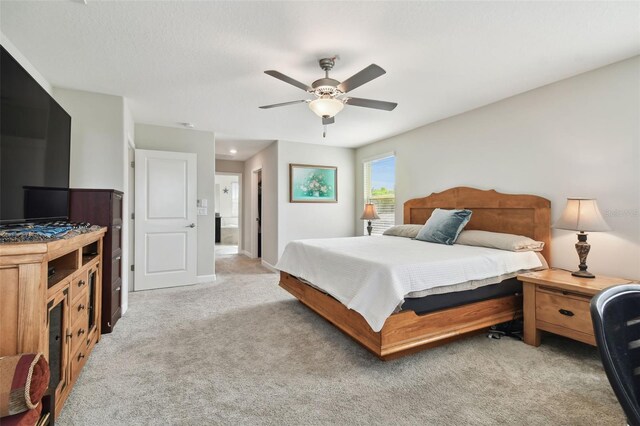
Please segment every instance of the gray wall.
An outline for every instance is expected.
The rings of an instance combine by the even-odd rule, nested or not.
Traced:
[[[216,172],[221,173],[221,172],[226,173],[244,173],[245,166],[244,162],[240,161],[227,160],[223,160],[215,159],[216,168]]]
[[[94,188],[115,189],[124,192],[123,203],[123,213],[122,238],[124,242],[129,241],[130,234],[129,229],[130,204],[128,197],[128,172],[127,147],[134,137],[133,119],[126,100],[122,97],[69,89],[53,87],[53,96],[72,117],[70,167],[70,188]],[[127,271],[130,263],[130,245],[126,242],[122,247],[122,308],[124,314],[128,307],[128,292],[130,285],[130,277]]]
[[[348,148],[342,148],[319,145],[278,141],[278,171],[279,175],[278,190],[278,258],[281,256],[287,243],[293,240],[315,238],[349,237],[355,235],[354,221],[356,213],[353,201],[355,196],[354,186],[355,172],[354,168],[355,150]],[[290,163],[329,166],[336,166],[338,170],[338,203],[289,203],[289,167]]]
[[[215,274],[214,258],[215,240],[215,216],[214,212],[215,200],[215,138],[213,132],[174,128],[142,124],[135,124],[135,143],[137,149],[197,153],[197,199],[207,198],[208,202],[208,216],[197,216],[198,257],[197,262],[197,274],[201,278]]]
[[[353,219],[355,215],[354,204],[354,161],[355,151],[352,149],[283,141],[277,141],[245,162],[243,179],[244,201],[244,223],[242,248],[248,255],[251,251],[251,226],[255,220],[255,216],[251,209],[251,202],[256,195],[252,191],[253,171],[262,167],[263,189],[263,213],[262,217],[263,247],[262,257],[264,262],[272,266],[276,264],[288,242],[297,239],[353,236],[355,232]],[[289,167],[289,163],[338,166],[338,203],[289,203]]]
[[[595,197],[613,232],[590,233],[591,252],[588,259],[589,269],[596,273],[640,279],[640,56],[621,62],[542,87],[466,113],[424,126],[392,138],[359,148],[356,154],[356,209],[360,209],[364,202],[362,172],[362,160],[380,153],[396,151],[397,192],[396,223],[402,223],[402,202],[456,186],[469,186],[509,193],[523,193],[539,195],[552,201],[552,222],[559,217],[569,196]],[[553,230],[551,266],[577,270],[578,259],[574,247],[576,237],[573,231]]]
[[[273,266],[277,262],[278,256],[278,163],[278,146],[275,142],[249,159],[245,161],[245,169],[243,179],[243,207],[244,211],[243,220],[243,241],[241,249],[247,254],[251,253],[251,238],[253,230],[252,226],[257,216],[253,208],[257,195],[253,187],[253,170],[262,169],[262,238],[263,244],[262,259]]]

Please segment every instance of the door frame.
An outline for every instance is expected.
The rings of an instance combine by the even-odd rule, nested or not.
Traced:
[[[262,174],[263,168],[264,167],[260,166],[252,170],[251,177],[251,215],[250,220],[251,224],[250,245],[250,249],[251,258],[258,258],[258,240],[257,236],[258,232],[258,225],[257,221],[258,209],[258,173]],[[263,199],[264,197],[264,176],[261,176],[263,183]],[[264,224],[264,208],[262,208],[262,221]],[[264,236],[261,241],[262,249],[264,246]],[[265,250],[261,250],[263,256]],[[264,206],[264,202],[262,202],[262,207]]]
[[[127,217],[122,220],[127,222],[128,244],[128,264],[122,266],[128,268],[122,273],[126,272],[128,277],[128,286],[126,293],[135,292],[135,275],[134,271],[135,253],[135,222],[134,218],[135,214],[135,152],[136,148],[134,142],[128,137],[127,163],[128,179],[128,193],[127,200],[128,206]],[[128,293],[126,296],[128,302]]]
[[[238,211],[239,215],[238,222],[238,252],[240,255],[242,244],[243,238],[244,218],[243,199],[244,195],[243,184],[243,173],[233,172],[220,172],[216,171],[214,175],[223,175],[238,176],[238,188],[239,192],[238,197]],[[214,216],[215,214],[215,204],[216,200],[214,202]]]

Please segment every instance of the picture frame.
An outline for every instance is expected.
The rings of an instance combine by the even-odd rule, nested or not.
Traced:
[[[337,167],[331,166],[326,166],[299,164],[290,164],[289,172],[290,192],[290,203],[338,203],[338,188]]]

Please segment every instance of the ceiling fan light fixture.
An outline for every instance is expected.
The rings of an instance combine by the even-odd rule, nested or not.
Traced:
[[[320,117],[332,117],[341,111],[344,107],[344,103],[337,99],[327,96],[328,97],[323,96],[310,102],[309,107],[314,113]]]

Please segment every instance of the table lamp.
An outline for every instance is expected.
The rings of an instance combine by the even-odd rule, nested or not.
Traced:
[[[581,198],[568,198],[566,206],[560,219],[554,224],[554,228],[561,229],[578,231],[578,241],[575,245],[579,258],[580,262],[578,271],[572,272],[572,276],[587,278],[595,278],[595,275],[587,271],[586,259],[590,249],[590,244],[587,243],[587,232],[609,231],[610,228],[603,218],[599,210],[595,199]]]
[[[369,237],[370,236],[372,231],[372,223],[371,221],[376,219],[380,219],[376,211],[375,205],[371,203],[366,203],[364,209],[363,213],[361,217],[361,220],[367,220],[368,224],[367,229]]]

